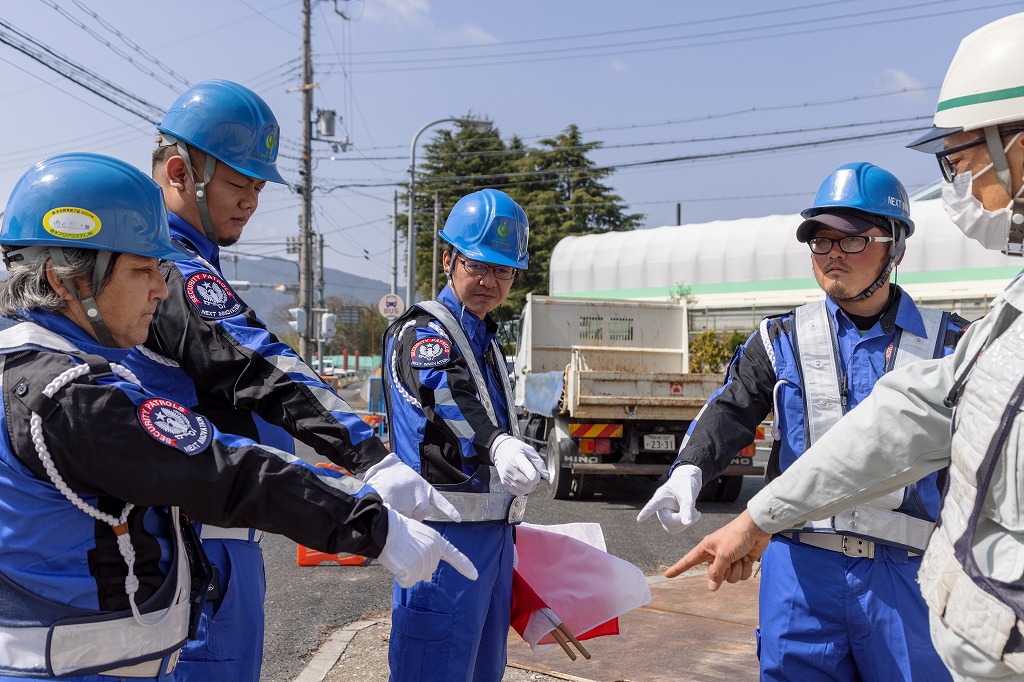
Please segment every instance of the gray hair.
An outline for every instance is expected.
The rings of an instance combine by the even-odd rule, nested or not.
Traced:
[[[56,313],[61,312],[66,306],[65,300],[52,289],[46,276],[47,264],[52,261],[48,248],[34,253],[29,252],[20,260],[10,252],[5,255],[10,261],[8,265],[8,277],[0,283],[0,316],[17,316],[23,311],[35,309]],[[56,260],[52,260],[55,273],[62,281],[72,281],[83,278],[90,283],[97,259],[97,250],[62,247],[66,265],[59,265]],[[117,254],[113,256],[100,286],[101,291],[108,280]]]

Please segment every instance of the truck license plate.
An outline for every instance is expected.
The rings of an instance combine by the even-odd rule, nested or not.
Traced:
[[[676,450],[675,437],[673,434],[647,434],[643,436],[643,446],[644,450],[653,451],[669,451],[673,452]]]

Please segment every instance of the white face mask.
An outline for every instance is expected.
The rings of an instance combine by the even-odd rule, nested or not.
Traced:
[[[974,239],[990,250],[1001,250],[1006,249],[1010,227],[1012,199],[1005,208],[989,211],[972,193],[972,180],[993,168],[993,164],[989,163],[974,177],[970,171],[956,174],[952,183],[942,183],[942,195],[944,207],[948,215],[967,237]],[[1020,132],[1011,139],[1004,151],[1008,150],[1020,136]],[[1024,191],[1024,184],[1013,197],[1017,199]]]

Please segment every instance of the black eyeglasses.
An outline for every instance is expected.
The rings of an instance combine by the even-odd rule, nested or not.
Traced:
[[[951,184],[958,173],[958,167],[960,160],[954,161],[948,157],[966,150],[986,143],[986,138],[983,136],[966,143],[945,149],[936,153],[943,179]],[[1000,138],[1015,135],[1024,131],[1024,129],[1014,129],[999,132]]]
[[[816,237],[809,240],[808,244],[813,254],[824,255],[830,253],[834,245],[838,244],[842,252],[847,253],[859,253],[864,251],[868,243],[873,242],[892,242],[894,237],[858,236],[849,236],[839,239],[833,239],[821,237]]]
[[[458,258],[467,273],[476,278],[482,278],[490,271],[497,280],[513,280],[518,270],[509,266],[492,265],[478,261],[461,258]]]

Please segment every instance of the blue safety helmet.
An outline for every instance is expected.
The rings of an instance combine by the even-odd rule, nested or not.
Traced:
[[[801,212],[801,216],[807,219],[826,212],[850,210],[897,221],[905,226],[903,237],[908,237],[914,233],[914,224],[910,217],[909,198],[903,185],[893,174],[873,164],[865,162],[855,162],[840,166],[830,174],[820,186],[813,206]],[[798,230],[798,240],[807,241],[812,235],[801,235],[805,222]]]
[[[528,219],[522,208],[504,192],[488,188],[467,195],[458,201],[449,215],[440,236],[466,257],[490,264],[502,265],[524,270],[528,267],[529,256],[527,251],[529,231]]]
[[[189,256],[172,243],[161,189],[150,177],[132,165],[111,157],[88,153],[67,153],[51,157],[36,164],[18,180],[7,203],[0,229],[0,242],[8,252],[14,247],[66,247],[128,253],[168,260],[180,260]]]
[[[157,129],[166,136],[170,136],[201,150],[248,177],[283,184],[287,183],[276,168],[280,130],[276,117],[263,99],[244,86],[227,80],[207,80],[199,83],[188,89],[171,105]]]
[[[888,231],[894,237],[889,250],[889,257],[872,283],[857,295],[838,300],[849,302],[865,299],[887,283],[891,273],[905,253],[906,240],[914,231],[914,224],[910,217],[909,198],[903,185],[893,174],[875,165],[864,162],[855,162],[840,166],[830,174],[820,186],[813,206],[800,213],[805,220],[797,227],[797,239],[802,242],[809,242],[821,227],[829,227],[848,235],[859,235],[874,227]]]

